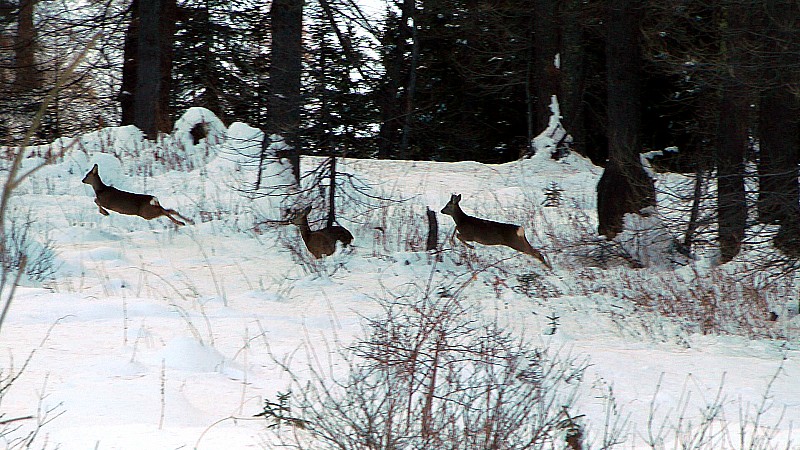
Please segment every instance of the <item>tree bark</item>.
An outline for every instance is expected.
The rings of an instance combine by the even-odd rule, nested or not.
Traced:
[[[426,242],[426,251],[438,250],[438,223],[436,215],[436,212],[427,207],[426,214],[428,221],[428,234]]]
[[[562,26],[561,46],[562,50],[561,55],[562,76],[561,81],[561,96],[559,100],[562,116],[562,123],[565,129],[572,137],[572,148],[582,155],[586,155],[584,117],[584,103],[583,99],[585,71],[585,53],[583,24],[580,17],[580,9],[584,3],[580,0],[572,0],[562,3],[562,9],[559,15]]]
[[[401,79],[405,62],[405,55],[408,30],[407,19],[405,14],[406,8],[403,8],[399,22],[398,32],[393,29],[394,24],[387,20],[382,42],[385,76],[380,89],[380,126],[378,138],[378,156],[382,159],[389,159],[399,143],[399,131],[401,127],[400,91]]]
[[[536,0],[534,6],[534,59],[536,95],[536,121],[537,129],[534,135],[547,128],[551,114],[550,108],[552,96],[555,95],[560,98],[559,85],[560,70],[556,65],[556,56],[559,52],[559,29],[557,17],[558,0]]]
[[[743,94],[745,87],[729,81],[723,89],[720,108],[717,135],[717,165],[718,191],[717,196],[718,234],[721,257],[720,262],[724,263],[733,259],[740,251],[745,232],[747,211],[744,177],[744,164],[748,141],[747,129],[749,104],[747,96]]]
[[[159,24],[161,17],[161,0],[139,0],[139,32],[137,50],[137,76],[136,89],[134,93],[134,123],[150,139],[155,139],[157,135],[157,117],[160,113],[159,108],[159,103],[161,84],[161,48],[159,34]]]
[[[17,33],[14,43],[14,50],[16,63],[15,72],[14,89],[18,92],[29,92],[33,90],[41,88],[42,82],[37,69],[35,57],[36,31],[34,27],[33,16],[36,0],[20,0],[19,11],[17,26]]]
[[[264,133],[267,140],[269,134],[280,134],[290,148],[279,155],[288,159],[292,168],[295,180],[299,183],[300,177],[300,154],[299,129],[301,121],[301,105],[302,47],[302,26],[303,0],[274,0],[270,10],[270,16],[272,20],[272,39],[270,81],[272,88],[268,101],[268,133]]]
[[[645,171],[640,160],[641,137],[640,132],[641,125],[640,74],[641,61],[639,41],[640,4],[633,0],[611,0],[609,7],[607,54],[608,122],[609,161],[597,186],[598,232],[610,239],[623,230],[623,216],[628,213],[638,213],[644,208],[655,204],[655,190],[653,181]]]
[[[172,111],[170,107],[170,99],[172,92],[172,73],[173,65],[174,47],[177,13],[177,0],[161,0],[162,9],[159,25],[160,63],[160,85],[158,109],[159,113],[156,120],[156,125],[159,132],[170,133],[173,127],[172,115]]]
[[[764,223],[781,223],[786,220],[797,216],[800,205],[800,186],[798,186],[798,146],[800,146],[800,123],[798,117],[800,110],[796,96],[785,87],[775,87],[766,90],[760,97],[759,108],[759,141],[760,145],[758,214],[759,220]]]
[[[745,162],[749,136],[751,93],[748,89],[746,65],[744,61],[746,44],[744,40],[750,35],[746,32],[749,13],[745,7],[735,7],[724,10],[726,23],[723,39],[724,49],[722,55],[723,70],[722,74],[716,136],[717,198],[718,241],[720,249],[720,264],[730,261],[740,252],[746,229],[747,208],[744,178]]]
[[[420,48],[419,35],[416,21],[417,13],[415,0],[405,0],[403,4],[403,15],[411,19],[411,25],[408,26],[411,40],[411,57],[408,70],[408,77],[404,99],[404,106],[402,111],[403,117],[403,122],[397,156],[400,159],[408,159],[410,156],[410,147],[412,128],[412,124],[414,116],[417,85],[417,71],[419,63],[420,53]]]
[[[800,159],[800,100],[795,90],[800,83],[797,68],[800,61],[798,38],[800,4],[775,0],[766,0],[764,4],[764,14],[761,25],[765,51],[759,65],[763,67],[761,79],[770,84],[761,92],[759,104],[759,179],[758,218],[765,223],[780,223],[780,228],[774,239],[774,246],[782,252],[795,258],[800,257],[800,186],[798,182],[798,163]]]
[[[140,20],[139,13],[139,0],[132,0],[129,11],[130,16],[130,21],[126,30],[123,48],[123,55],[122,76],[120,92],[118,98],[121,109],[121,117],[120,124],[124,126],[134,124],[135,120],[134,113],[135,113],[134,94],[136,91],[137,77],[138,44],[139,24]]]
[[[126,60],[123,66],[123,82],[120,100],[123,111],[122,123],[126,125],[129,121],[143,131],[148,139],[156,139],[159,132],[169,133],[172,128],[171,114],[169,106],[172,71],[172,49],[174,41],[176,6],[175,0],[136,0],[132,6],[132,20],[127,31],[124,51]],[[132,95],[128,95],[130,87],[133,87]],[[131,38],[136,42],[127,42]],[[129,56],[134,56],[133,60],[129,60]]]

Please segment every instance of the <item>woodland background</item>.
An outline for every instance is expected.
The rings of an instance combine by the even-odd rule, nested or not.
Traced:
[[[171,131],[176,117],[191,106],[207,107],[227,124],[239,120],[281,137],[288,144],[280,155],[288,158],[300,178],[299,155],[501,163],[532,155],[534,137],[547,127],[553,96],[558,99],[564,133],[552,157],[574,150],[606,168],[598,187],[599,233],[611,238],[622,229],[622,216],[655,204],[655,189],[638,156],[644,151],[671,149],[654,162],[656,168],[697,174],[697,185],[683,244],[688,252],[700,228],[713,222],[722,263],[738,255],[748,228],[758,224],[780,224],[773,243],[788,256],[800,255],[800,191],[797,180],[800,78],[800,5],[793,1],[702,1],[410,0],[363,3],[346,0],[276,0],[270,3],[250,0],[90,0],[22,0],[0,2],[0,135],[9,145],[19,141],[48,92],[56,96],[35,136],[41,143],[111,125],[137,125],[151,140]],[[704,212],[699,197],[711,179],[717,180],[714,207]],[[69,78],[55,83],[76,54],[93,47]]]

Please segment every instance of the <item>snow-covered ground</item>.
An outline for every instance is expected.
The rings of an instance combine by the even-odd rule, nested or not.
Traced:
[[[749,437],[755,431],[775,433],[762,448],[800,446],[800,434],[791,424],[800,413],[800,358],[796,317],[786,312],[797,293],[764,286],[766,307],[779,311],[778,321],[768,321],[768,309],[740,334],[704,332],[703,324],[658,314],[659,308],[635,300],[671,282],[680,288],[660,290],[662,299],[678,305],[698,299],[679,295],[683,287],[725,293],[725,268],[716,268],[704,257],[683,266],[663,264],[640,270],[616,263],[605,269],[591,267],[584,248],[595,228],[594,189],[601,170],[576,155],[557,162],[543,157],[496,166],[473,163],[340,160],[338,170],[353,175],[358,187],[344,186],[338,221],[355,235],[354,247],[316,264],[309,259],[295,226],[264,223],[282,218],[278,198],[249,198],[241,193],[255,172],[241,155],[258,132],[240,123],[227,129],[214,121],[209,139],[193,146],[187,132],[200,113],[193,110],[179,132],[156,148],[143,144],[135,128],[107,129],[88,135],[59,162],[43,169],[18,189],[11,217],[30,218],[32,237],[54,249],[53,272],[42,280],[26,280],[16,295],[0,335],[3,375],[18,369],[33,350],[31,361],[3,399],[0,419],[7,420],[51,410],[38,442],[63,449],[218,449],[271,448],[266,420],[252,417],[292,383],[275,361],[302,360],[307,354],[332,355],[332,347],[362,334],[364,319],[382,313],[378,301],[410,284],[436,283],[465,286],[459,296],[539,345],[589,360],[574,410],[584,414],[590,445],[597,448],[611,408],[621,424],[622,448],[643,448],[648,434],[660,427],[669,448],[678,428],[703,423],[702,414],[717,403],[724,409],[715,422],[734,438],[726,448],[739,448],[740,423]],[[438,212],[453,193],[461,193],[463,210],[481,217],[524,225],[530,242],[547,254],[555,270],[548,271],[531,258],[508,249],[477,246],[473,251],[450,239],[452,218],[438,214],[442,261],[424,252],[427,206]],[[91,187],[80,181],[95,162],[104,181],[121,189],[157,195],[161,204],[193,219],[195,224],[175,229],[169,220],[98,214]],[[562,191],[558,207],[541,206],[554,182]],[[524,283],[532,278],[538,282],[526,296]],[[28,430],[36,419],[13,422]],[[303,167],[315,167],[319,160],[307,157]]]

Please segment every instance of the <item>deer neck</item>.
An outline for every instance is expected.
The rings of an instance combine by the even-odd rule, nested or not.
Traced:
[[[460,207],[459,205],[455,205],[452,216],[454,220],[457,225],[463,223],[464,220],[469,216],[465,213],[463,211]]]
[[[95,193],[99,193],[107,189],[108,187],[109,186],[105,185],[99,177],[95,177],[95,178],[90,179],[90,184],[95,192]]]
[[[298,227],[303,238],[303,239],[307,239],[311,233],[311,230],[307,220],[303,220],[301,223],[297,224]]]

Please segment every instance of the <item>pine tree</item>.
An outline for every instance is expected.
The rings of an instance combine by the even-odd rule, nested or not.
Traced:
[[[210,110],[226,123],[234,120],[246,122],[256,126],[264,126],[268,83],[266,75],[266,66],[268,59],[268,34],[269,30],[265,7],[254,0],[186,0],[179,5],[173,70],[174,80],[171,102],[173,110],[182,111],[194,106],[201,106]]]
[[[655,204],[655,190],[653,181],[642,167],[639,154],[641,150],[641,91],[639,27],[642,9],[635,0],[610,0],[609,13],[607,47],[608,119],[609,161],[597,186],[598,232],[610,239],[623,230],[623,216],[628,213],[638,213],[648,206]]]
[[[122,125],[133,124],[143,131],[149,139],[156,139],[158,132],[169,133],[172,129],[172,112],[169,105],[172,77],[173,46],[175,37],[175,18],[177,10],[175,0],[133,0],[130,9],[130,22],[126,32],[121,92],[119,97],[122,110]]]
[[[372,124],[376,121],[374,98],[370,91],[370,81],[363,70],[367,57],[359,50],[366,45],[353,29],[352,24],[342,25],[335,20],[334,12],[325,1],[310,7],[312,20],[306,46],[309,54],[305,86],[305,111],[303,131],[303,147],[308,149],[308,153],[330,156],[368,157],[374,155],[374,140],[370,137]]]

